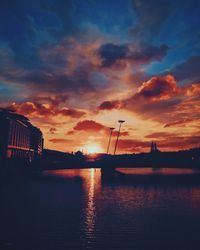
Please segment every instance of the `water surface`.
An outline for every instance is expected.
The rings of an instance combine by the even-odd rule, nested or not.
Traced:
[[[199,250],[200,242],[200,182],[179,184],[179,178],[175,186],[165,181],[164,185],[160,183],[149,182],[145,184],[141,183],[136,183],[131,179],[102,180],[100,170],[88,169],[86,170],[66,170],[44,171],[41,177],[22,180],[9,181],[1,185],[0,196],[0,249],[39,250],[54,250],[96,249],[107,250],[113,249],[120,250],[142,250],[146,249],[159,250]],[[157,172],[152,169],[119,169],[123,173],[134,175],[152,175]],[[158,172],[163,175],[177,175],[196,175],[193,170],[160,170]]]

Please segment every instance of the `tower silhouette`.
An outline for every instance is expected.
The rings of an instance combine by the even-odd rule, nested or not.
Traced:
[[[156,143],[152,141],[150,151],[152,153],[158,152],[159,150],[157,148],[157,144]]]

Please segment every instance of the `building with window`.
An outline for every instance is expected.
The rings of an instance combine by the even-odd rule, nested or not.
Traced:
[[[12,111],[4,109],[0,109],[0,160],[19,158],[26,159],[30,161],[40,158],[42,156],[43,144],[43,136],[41,130],[33,126],[27,118]]]

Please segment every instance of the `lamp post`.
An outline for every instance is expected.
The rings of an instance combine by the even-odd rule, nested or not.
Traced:
[[[120,134],[121,126],[123,122],[124,124],[125,120],[118,120],[119,125],[120,123],[119,128],[116,141],[114,152],[114,156],[116,152],[116,151],[119,138]]]
[[[110,134],[107,148],[107,154],[108,154],[111,141],[112,133],[112,132],[114,129],[112,126],[110,129]]]

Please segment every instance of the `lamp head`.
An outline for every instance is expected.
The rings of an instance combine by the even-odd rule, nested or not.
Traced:
[[[124,120],[118,120],[119,123],[124,123],[126,121]]]

